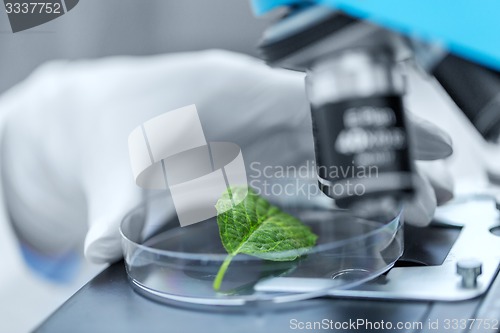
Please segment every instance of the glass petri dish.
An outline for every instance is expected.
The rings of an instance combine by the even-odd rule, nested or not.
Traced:
[[[171,209],[171,205],[166,204],[166,195],[159,195],[148,200],[128,213],[123,220],[121,226],[122,243],[126,268],[130,283],[137,292],[158,301],[170,302],[175,301],[197,304],[235,306],[255,302],[286,302],[323,296],[331,289],[344,289],[353,287],[379,276],[391,268],[403,252],[402,214],[392,220],[382,223],[353,216],[348,212],[319,205],[313,206],[296,204],[282,209],[293,215],[309,226],[318,237],[316,245],[304,255],[292,261],[270,261],[243,254],[235,256],[228,268],[219,291],[213,289],[213,281],[227,254],[220,240],[216,218],[181,228]],[[276,278],[285,278],[292,282],[275,290],[255,287]],[[297,292],[293,287],[295,281],[300,281],[301,286]],[[304,283],[310,286],[304,289]]]

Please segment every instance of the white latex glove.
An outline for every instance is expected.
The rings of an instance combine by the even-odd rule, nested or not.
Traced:
[[[257,160],[263,165],[301,165],[314,158],[310,113],[304,90],[304,74],[289,71],[271,69],[261,62],[246,56],[220,51],[208,51],[196,53],[169,55],[145,58],[114,58],[94,61],[56,62],[44,66],[23,83],[0,98],[0,110],[11,112],[6,122],[1,158],[6,202],[19,236],[34,248],[44,253],[54,253],[74,248],[85,238],[85,255],[94,262],[109,262],[121,257],[119,226],[124,214],[141,201],[141,190],[135,185],[130,167],[127,144],[128,135],[136,126],[157,115],[190,104],[196,104],[208,141],[230,141],[240,145],[247,166]],[[406,210],[408,223],[424,225],[431,220],[436,204],[451,198],[451,184],[445,172],[421,173],[418,198]],[[451,143],[447,135],[429,123],[412,119],[416,137],[416,158],[427,160],[441,159],[451,154]]]

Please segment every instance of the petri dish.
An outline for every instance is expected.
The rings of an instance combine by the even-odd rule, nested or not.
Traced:
[[[301,204],[285,205],[281,202],[282,209],[295,216],[312,229],[318,237],[316,245],[304,255],[292,261],[270,261],[243,254],[234,257],[226,272],[220,290],[215,292],[212,285],[216,275],[227,254],[221,243],[216,218],[181,228],[171,209],[171,205],[166,204],[166,195],[156,195],[133,209],[124,218],[120,227],[126,270],[132,287],[141,294],[152,299],[169,303],[173,301],[203,305],[239,306],[252,302],[287,302],[323,296],[330,290],[350,288],[375,278],[390,269],[403,252],[403,221],[400,214],[390,221],[379,222],[356,217],[347,212],[322,205]],[[277,278],[291,282],[276,289],[257,288]],[[301,285],[297,292],[293,286],[297,280]],[[304,289],[304,283],[310,287]]]

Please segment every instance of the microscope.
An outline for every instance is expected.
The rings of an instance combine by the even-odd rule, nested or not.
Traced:
[[[350,209],[364,216],[387,218],[395,213],[403,202],[411,197],[415,187],[414,166],[412,160],[412,133],[407,122],[403,100],[405,92],[405,66],[410,62],[423,71],[435,77],[458,106],[486,140],[497,141],[500,133],[500,72],[500,53],[493,40],[485,41],[487,34],[476,35],[464,33],[465,28],[449,31],[454,25],[443,17],[438,23],[431,20],[447,5],[437,4],[428,5],[428,22],[414,22],[419,13],[404,12],[392,1],[348,1],[328,0],[308,1],[286,0],[253,0],[256,14],[263,14],[278,7],[287,8],[282,18],[265,31],[260,47],[263,58],[272,66],[307,72],[305,87],[310,102],[314,136],[318,185],[324,193],[335,200],[338,207]],[[376,177],[352,177],[353,172],[343,176],[336,173],[334,179],[328,171],[332,166],[343,169],[356,168],[377,168]],[[485,13],[488,6],[498,7],[497,3],[487,2],[479,12]],[[476,18],[485,20],[480,29],[488,23],[487,15]],[[417,9],[425,8],[424,4],[413,5]]]
[[[499,21],[492,16],[500,11],[500,3],[487,0],[476,5],[466,1],[413,2],[353,0],[253,0],[254,11],[259,15],[280,7],[282,17],[266,30],[260,44],[261,55],[269,65],[306,72],[305,87],[310,104],[315,145],[317,179],[320,189],[341,208],[348,208],[357,215],[387,222],[415,192],[416,180],[412,152],[412,129],[407,120],[403,100],[405,92],[405,66],[411,65],[436,79],[485,140],[498,144],[500,132],[500,46],[496,32],[500,31]],[[482,194],[438,209],[429,229],[405,226],[405,252],[392,269],[379,279],[351,289],[330,291],[331,296],[368,299],[413,300],[432,302],[456,302],[480,297],[482,304],[469,306],[470,315],[497,317],[500,312],[500,280],[497,276],[500,262],[500,220],[498,208],[491,196]],[[376,177],[357,177],[350,173],[328,173],[330,167],[349,169],[377,167]],[[282,281],[276,279],[265,285],[271,290],[282,288]],[[363,193],[352,191],[357,186],[363,187]]]

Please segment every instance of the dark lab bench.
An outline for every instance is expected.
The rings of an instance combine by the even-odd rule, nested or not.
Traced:
[[[39,333],[118,332],[122,333],[135,332],[178,332],[228,332],[232,333],[245,332],[297,332],[299,323],[320,321],[347,322],[363,319],[376,325],[382,321],[395,325],[399,322],[410,323],[423,323],[423,329],[416,328],[412,329],[370,330],[374,332],[463,332],[459,329],[442,329],[443,320],[455,318],[474,318],[483,298],[451,303],[439,302],[418,302],[323,298],[287,304],[256,304],[239,307],[227,307],[207,306],[197,307],[174,303],[167,305],[154,302],[134,292],[128,282],[123,261],[109,267],[82,288],[35,330]],[[417,253],[423,253],[417,244],[410,239],[405,239],[406,244]],[[428,328],[429,321],[440,320],[441,329],[434,330]],[[414,235],[424,229],[411,233],[418,239],[427,239],[422,235]],[[333,331],[355,332],[350,328]],[[500,282],[497,278],[496,288],[500,291]]]

